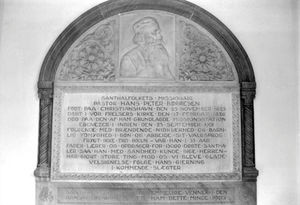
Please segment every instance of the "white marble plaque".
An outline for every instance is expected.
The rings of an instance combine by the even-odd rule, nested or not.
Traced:
[[[60,175],[67,179],[104,179],[108,178],[125,179],[148,178],[160,179],[177,175],[176,179],[191,179],[203,176],[209,179],[240,179],[240,142],[239,107],[238,92],[227,92],[226,89],[212,92],[197,92],[197,87],[187,89],[182,87],[182,91],[172,87],[162,88],[156,86],[152,87],[128,88],[115,86],[113,89],[109,87],[89,87],[85,89],[75,89],[71,87],[57,87],[55,91],[54,113],[53,172],[52,179],[60,179]]]

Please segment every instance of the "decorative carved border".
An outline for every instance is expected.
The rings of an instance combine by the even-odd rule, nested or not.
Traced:
[[[52,173],[53,174],[58,173],[60,169],[60,152],[61,146],[60,148],[61,142],[61,135],[60,137],[61,129],[61,122],[62,108],[61,110],[63,99],[64,98],[63,91],[60,89],[55,89],[54,100],[54,108],[55,108],[53,112],[53,123],[52,152],[52,162],[51,169],[52,167],[51,173],[51,177],[53,177]]]
[[[256,83],[254,82],[244,82],[242,83],[241,84],[241,99],[242,105],[241,110],[242,122],[242,136],[243,144],[242,142],[243,152],[243,180],[248,181],[256,181],[256,179],[258,175],[258,171],[255,167],[255,157],[254,124],[254,108],[253,101],[255,97],[256,91]]]
[[[38,164],[36,169],[34,173],[35,176],[43,178],[48,178],[50,174],[50,165],[51,159],[50,155],[51,149],[51,138],[52,122],[53,94],[53,90],[51,89],[40,89],[39,92],[40,103],[39,136],[38,158]]]
[[[241,166],[240,166],[242,162],[241,145],[241,137],[241,130],[240,123],[241,125],[240,110],[240,105],[239,94],[234,94],[233,92],[232,97],[232,115],[233,125],[232,129],[233,133],[232,132],[233,138],[233,165],[234,171],[238,172],[239,174],[241,171]]]
[[[177,92],[200,93],[211,93],[228,92],[237,93],[239,98],[239,90],[238,86],[233,84],[229,85],[224,84],[224,87],[219,85],[220,86],[215,86],[203,85],[188,83],[180,84],[182,83],[153,84],[150,85],[145,83],[135,83],[131,85],[121,85],[117,82],[118,83],[109,83],[87,84],[69,84],[67,83],[55,85],[54,97],[57,97],[58,92],[61,93],[67,92],[76,93],[81,93],[104,92],[113,92],[117,91],[124,92]],[[236,104],[239,105],[239,103]]]
[[[242,167],[241,159],[241,155],[240,120],[239,109],[240,111],[239,94],[237,86],[226,87],[192,86],[193,87],[181,86],[118,86],[117,84],[114,86],[85,86],[81,87],[67,86],[56,86],[54,92],[54,108],[53,129],[51,179],[54,180],[59,180],[106,181],[110,180],[117,181],[135,181],[139,180],[152,181],[171,181],[194,180],[242,180],[241,165]],[[64,173],[60,171],[60,167],[61,133],[61,126],[62,104],[64,96],[64,93],[73,93],[104,92],[115,92],[113,91],[142,92],[174,92],[197,93],[215,92],[222,93],[231,93],[232,105],[232,116],[233,122],[232,126],[233,164],[233,172],[219,173],[180,173],[176,174],[166,173],[155,174],[149,173],[128,173],[124,174],[118,173],[111,174],[97,173]]]

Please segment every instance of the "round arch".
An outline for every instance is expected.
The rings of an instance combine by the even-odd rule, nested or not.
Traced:
[[[256,83],[252,66],[247,54],[241,44],[231,31],[220,21],[210,13],[196,5],[183,0],[161,0],[153,1],[141,0],[137,1],[125,0],[111,0],[98,5],[87,11],[70,24],[58,37],[48,52],[43,62],[39,77],[38,88],[51,88],[54,81],[55,75],[60,62],[65,54],[73,43],[87,30],[97,23],[107,18],[118,14],[136,10],[161,10],[176,14],[187,18],[202,26],[204,28],[217,39],[227,52],[234,64],[238,74],[239,82],[244,84],[249,82],[250,84]]]
[[[138,10],[161,10],[181,16],[191,20],[205,29],[221,44],[228,54],[232,61],[237,72],[241,93],[241,124],[243,180],[248,180],[255,181],[258,173],[255,167],[254,142],[254,123],[253,100],[255,96],[256,86],[254,72],[248,56],[241,44],[231,31],[220,21],[214,16],[205,10],[196,5],[183,0],[158,0],[154,1],[142,0],[135,1],[131,0],[111,0],[100,4],[87,11],[70,24],[59,36],[49,50],[44,60],[41,68],[38,82],[38,86],[40,99],[39,151],[38,164],[35,175],[42,177],[48,177],[51,158],[50,156],[52,121],[53,91],[55,76],[61,61],[74,42],[86,31],[101,21],[118,14]]]

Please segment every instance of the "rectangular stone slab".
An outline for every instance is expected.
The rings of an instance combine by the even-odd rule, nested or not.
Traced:
[[[52,180],[66,180],[70,179],[87,180],[133,180],[137,179],[178,180],[185,179],[189,180],[202,178],[209,179],[231,179],[240,180],[241,174],[240,131],[239,100],[239,93],[232,88],[226,88],[220,89],[208,87],[204,88],[195,86],[191,88],[183,87],[160,86],[134,87],[125,86],[76,88],[63,86],[56,88],[54,100],[54,114],[52,176]]]
[[[182,183],[113,183],[79,183],[47,182],[37,181],[37,204],[51,205],[92,204],[101,204],[106,205],[110,204],[117,205],[130,205],[134,204],[145,205],[150,205],[178,204],[182,205],[193,204],[204,204],[223,205],[221,204],[236,205],[244,204],[251,205],[256,204],[256,182],[216,182]]]

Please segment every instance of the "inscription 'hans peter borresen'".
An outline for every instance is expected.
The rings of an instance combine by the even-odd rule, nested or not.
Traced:
[[[64,115],[66,123],[63,129],[66,137],[64,141],[64,162],[61,167],[66,170],[73,169],[79,163],[83,164],[82,171],[92,168],[100,172],[109,172],[118,173],[123,172],[130,173],[143,172],[152,173],[156,172],[165,173],[170,171],[181,172],[188,172],[193,169],[203,173],[213,169],[216,161],[221,164],[220,170],[227,171],[230,167],[231,156],[230,151],[231,140],[227,138],[231,130],[227,126],[231,114],[228,102],[230,96],[221,94],[219,96],[211,95],[204,98],[203,94],[191,94],[179,95],[169,94],[157,95],[144,93],[134,96],[129,93],[122,93],[121,97],[117,92],[112,95],[102,94],[85,94],[85,101],[80,103],[75,95],[68,95],[67,99],[70,103]]]

